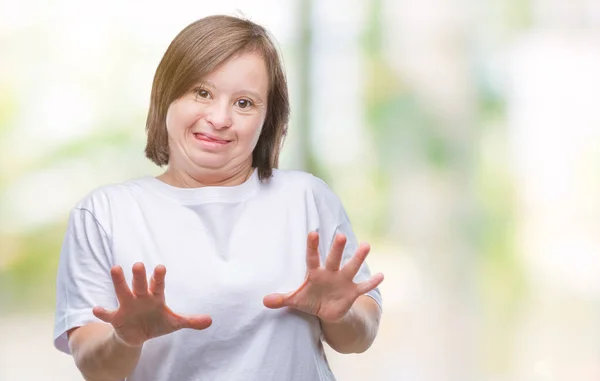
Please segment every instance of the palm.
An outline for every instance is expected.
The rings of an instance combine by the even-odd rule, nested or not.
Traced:
[[[113,325],[118,338],[128,345],[139,346],[149,339],[168,334],[183,328],[204,329],[211,325],[211,318],[207,315],[184,316],[175,313],[166,306],[164,294],[164,281],[166,270],[163,266],[156,266],[148,288],[145,269],[143,263],[136,263],[133,267],[133,292],[129,289],[121,268],[117,266],[110,270],[119,306],[116,311],[108,311],[100,307],[95,307],[93,311],[96,316],[102,320]]]
[[[327,258],[325,266],[320,266],[320,258],[318,250],[318,234],[313,232],[308,235],[307,246],[307,274],[304,282],[297,290],[290,294],[272,294],[265,296],[263,303],[270,308],[291,307],[316,316],[322,320],[328,322],[338,321],[344,317],[359,296],[370,291],[379,285],[383,279],[383,274],[376,274],[368,280],[357,284],[353,282],[354,278],[368,254],[370,249],[368,245],[361,245],[354,256],[340,269],[341,260],[346,241],[344,235],[337,235]]]
[[[171,333],[177,330],[178,325],[180,325],[181,318],[172,312],[164,303],[160,304],[153,300],[141,300],[132,302],[132,305],[120,306],[117,310],[111,323],[115,329],[116,332],[124,341],[133,345],[138,345],[152,338]]]

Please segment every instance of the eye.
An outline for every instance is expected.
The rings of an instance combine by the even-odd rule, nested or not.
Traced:
[[[194,90],[195,95],[200,98],[206,99],[210,99],[211,97],[211,95],[209,91],[205,89],[201,88],[198,88]]]
[[[247,99],[241,99],[236,102],[236,105],[242,109],[248,109],[252,107],[253,105],[252,101],[251,101]]]

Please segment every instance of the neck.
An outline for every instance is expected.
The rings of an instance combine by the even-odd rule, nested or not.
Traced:
[[[246,165],[231,171],[207,171],[189,172],[169,166],[165,172],[156,178],[172,186],[183,188],[197,188],[209,186],[235,186],[244,183],[252,174],[255,169],[251,166]]]

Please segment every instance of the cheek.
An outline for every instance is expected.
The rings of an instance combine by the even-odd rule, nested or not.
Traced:
[[[255,147],[258,141],[263,127],[264,119],[261,119],[257,121],[253,121],[250,125],[252,127],[246,128],[244,136],[244,140],[247,141],[249,146]]]
[[[263,126],[262,124],[254,131],[253,138],[253,142],[255,145],[258,141],[262,131]]]
[[[200,110],[187,102],[183,102],[179,103],[173,103],[168,109],[166,117],[166,125],[168,133],[179,132],[193,126],[196,121],[200,118]]]

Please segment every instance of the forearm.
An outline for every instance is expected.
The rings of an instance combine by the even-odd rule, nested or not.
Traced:
[[[321,321],[322,328],[326,342],[336,351],[342,353],[361,353],[367,350],[371,345],[376,337],[381,316],[381,311],[377,303],[370,296],[362,295],[356,301],[344,318],[338,322],[333,323]]]
[[[141,347],[131,347],[124,344],[115,336],[113,327],[107,324],[101,323],[92,323],[77,329],[70,335],[69,343],[76,364],[82,374],[87,381],[112,381],[121,380],[127,377],[133,370],[138,363],[141,352]]]

